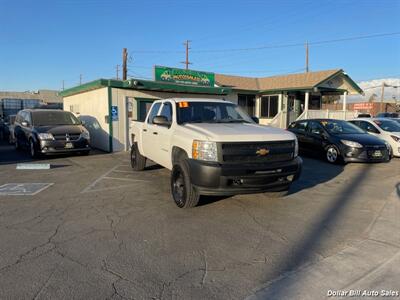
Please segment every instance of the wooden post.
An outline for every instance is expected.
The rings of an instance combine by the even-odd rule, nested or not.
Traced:
[[[306,92],[305,95],[305,105],[304,103],[305,116],[306,120],[308,117],[309,101],[309,92]]]

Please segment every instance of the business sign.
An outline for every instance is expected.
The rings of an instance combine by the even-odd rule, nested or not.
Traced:
[[[118,121],[118,107],[116,106],[111,106],[111,117],[112,121]]]
[[[372,110],[373,108],[373,103],[365,102],[361,102],[363,103],[356,103],[353,105],[353,109],[356,110]]]
[[[199,71],[182,69],[166,67],[159,66],[155,66],[154,73],[155,81],[175,83],[189,85],[201,86],[214,87],[215,81],[215,77],[214,73],[203,72]]]

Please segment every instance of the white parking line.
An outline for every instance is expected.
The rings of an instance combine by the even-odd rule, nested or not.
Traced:
[[[125,165],[117,165],[102,175],[84,189],[80,192],[83,193],[98,191],[102,191],[109,190],[117,188],[129,186],[129,185],[116,186],[104,188],[96,189],[91,189],[103,179],[107,180],[117,180],[133,182],[147,182],[146,180],[134,179],[124,178],[120,178],[109,176],[112,172],[119,172],[116,169],[122,166],[127,166]]]

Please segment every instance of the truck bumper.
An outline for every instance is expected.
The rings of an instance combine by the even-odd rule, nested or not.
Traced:
[[[191,181],[194,186],[201,195],[228,195],[245,194],[266,192],[283,191],[288,189],[291,183],[300,177],[302,166],[302,159],[298,157],[290,161],[264,164],[226,164],[212,163],[189,159],[190,173]]]

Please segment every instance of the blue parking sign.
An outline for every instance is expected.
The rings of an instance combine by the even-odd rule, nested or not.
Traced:
[[[118,121],[118,107],[116,106],[111,106],[111,116],[112,121]]]

